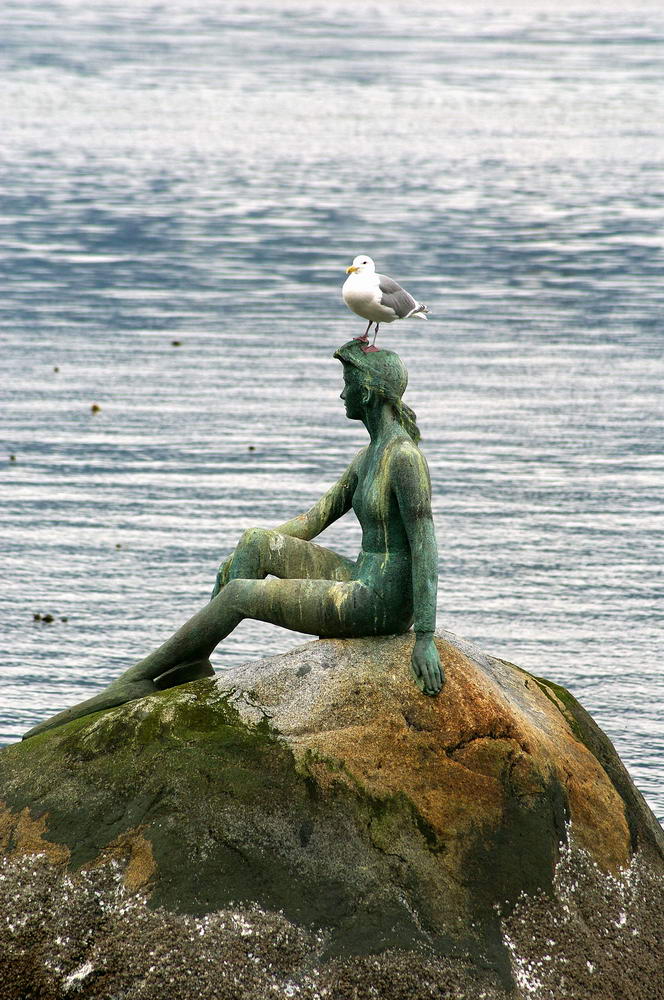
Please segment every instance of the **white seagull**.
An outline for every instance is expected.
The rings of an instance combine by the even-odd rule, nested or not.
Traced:
[[[379,350],[374,345],[380,324],[413,317],[425,320],[428,308],[423,304],[416,301],[409,293],[390,277],[377,273],[374,261],[366,255],[358,255],[346,270],[348,277],[343,286],[342,293],[344,301],[349,308],[358,315],[369,321],[367,328],[363,335],[355,339],[361,342],[365,352]],[[368,347],[368,333],[374,323],[375,329],[372,345]]]

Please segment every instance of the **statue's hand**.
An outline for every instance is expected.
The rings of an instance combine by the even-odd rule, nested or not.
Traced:
[[[235,553],[233,551],[221,564],[218,569],[213,590],[211,596],[211,600],[215,598],[222,588],[228,581],[231,564]]]
[[[424,694],[434,696],[438,694],[445,681],[444,671],[432,635],[424,635],[416,638],[411,658],[411,664],[417,685]]]

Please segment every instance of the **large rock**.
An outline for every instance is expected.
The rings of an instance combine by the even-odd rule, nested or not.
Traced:
[[[0,752],[0,841],[6,860],[0,887],[0,953],[8,1000],[29,997],[220,998],[283,996],[344,998],[516,997],[658,999],[663,995],[664,833],[629,778],[608,739],[568,692],[442,632],[438,642],[448,681],[436,700],[421,695],[408,673],[413,636],[311,642],[296,650],[70,723]]]

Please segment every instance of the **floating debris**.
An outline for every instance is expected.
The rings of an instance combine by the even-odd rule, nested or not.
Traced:
[[[256,450],[255,446],[251,445],[248,446],[248,451],[253,452]]]
[[[172,340],[171,343],[172,346],[177,347],[181,346],[182,344],[182,342],[178,340]]]
[[[54,366],[53,369],[54,372],[59,372],[60,370],[58,366]]]
[[[16,455],[14,454],[10,454],[9,457],[10,462],[15,462],[16,460]]]
[[[95,403],[91,405],[91,412],[93,413],[97,413],[101,411],[101,407],[97,404]]]

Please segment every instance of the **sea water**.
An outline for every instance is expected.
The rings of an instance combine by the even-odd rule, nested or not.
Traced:
[[[438,623],[501,657],[570,688],[609,735],[653,809],[664,818],[663,525],[662,198],[664,13],[659,3],[517,2],[490,4],[287,2],[7,0],[0,11],[0,260],[2,573],[0,740],[11,743],[37,721],[93,693],[170,634],[208,599],[218,562],[248,525],[273,526],[312,505],[367,440],[362,425],[345,419],[335,348],[364,329],[339,298],[346,265],[363,252],[429,305],[430,319],[382,327],[378,344],[399,350],[411,373],[407,400],[418,414],[431,475],[440,558]],[[217,668],[286,650],[303,637],[246,621],[212,657]],[[350,556],[357,552],[360,532],[350,515],[324,534],[321,541]]]

